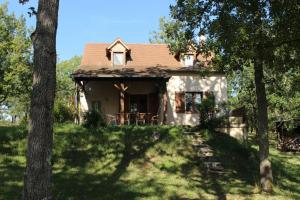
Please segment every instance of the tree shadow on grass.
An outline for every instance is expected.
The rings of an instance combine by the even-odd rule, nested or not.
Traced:
[[[108,183],[113,183],[117,181],[124,172],[125,172],[131,161],[145,156],[145,152],[156,143],[160,141],[153,138],[153,131],[152,133],[144,134],[140,134],[138,129],[135,130],[130,128],[128,128],[124,130],[125,133],[123,141],[124,143],[124,148],[122,152],[122,158],[118,165],[116,166],[116,170],[112,173],[108,179]]]
[[[59,172],[54,173],[54,177],[55,193],[56,199],[137,199],[146,195],[131,188],[129,183],[119,178],[127,171],[127,168],[132,161],[144,157],[147,150],[160,141],[163,137],[165,133],[162,133],[160,138],[154,138],[153,135],[154,129],[150,127],[143,127],[125,126],[120,128],[106,129],[98,132],[98,135],[91,135],[87,136],[81,135],[86,138],[82,140],[70,149],[60,152],[65,164],[63,167],[57,167]],[[107,163],[102,163],[100,168],[91,169],[93,166],[92,162],[100,162],[102,161]],[[75,146],[79,146],[81,152],[79,155]],[[75,139],[71,137],[68,139],[72,141]],[[66,144],[73,144],[69,140]]]
[[[24,167],[24,160],[23,156],[25,151],[25,145],[26,131],[22,127],[16,126],[0,126],[0,199],[21,199],[21,193],[23,181]]]
[[[0,167],[0,199],[21,199],[22,183],[23,179],[22,179],[24,171],[25,168],[22,165],[22,164],[16,161],[8,159],[5,159],[1,162]]]

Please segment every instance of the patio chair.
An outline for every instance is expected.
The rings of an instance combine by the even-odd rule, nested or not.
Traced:
[[[132,114],[128,113],[124,113],[124,124],[130,125],[130,115]]]
[[[151,118],[151,125],[158,125],[159,115],[153,115]]]
[[[117,117],[114,115],[107,114],[106,116],[106,120],[108,125],[117,125],[118,124],[117,121]]]
[[[136,125],[139,125],[140,123],[144,125],[145,123],[146,125],[146,113],[137,113],[136,118]]]

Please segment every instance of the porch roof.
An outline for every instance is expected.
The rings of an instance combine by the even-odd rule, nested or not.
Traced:
[[[154,67],[150,67],[138,70],[134,68],[122,67],[108,68],[90,69],[87,67],[84,69],[79,69],[75,72],[71,76],[76,79],[85,78],[170,78],[172,73],[174,72],[178,73],[183,72],[187,72],[198,73],[201,68],[201,67],[175,67],[173,68],[161,66],[158,66]]]
[[[106,68],[90,69],[86,67],[85,69],[79,69],[71,75],[75,78],[84,77],[88,78],[88,77],[92,78],[103,77],[167,77],[168,75],[164,69],[156,67],[150,67],[143,70],[137,70],[133,68],[131,68],[117,67],[113,69],[111,68]]]

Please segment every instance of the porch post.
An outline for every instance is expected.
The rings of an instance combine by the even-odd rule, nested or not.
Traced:
[[[122,90],[120,90],[120,124],[123,125],[124,123],[124,114],[125,110],[124,107],[125,109],[124,102],[124,96],[125,98],[124,91]],[[121,85],[121,87],[125,85],[123,83],[119,84]]]
[[[164,81],[162,81],[159,87],[159,94],[160,104],[159,109],[160,107],[159,114],[159,124],[161,125],[166,124],[167,114],[167,93],[166,82]]]
[[[75,117],[75,122],[76,124],[80,124],[80,90],[78,85],[75,81],[75,100],[74,98],[75,102],[75,108],[76,112]]]
[[[122,125],[124,124],[124,120],[125,104],[125,91],[128,89],[122,81],[120,84],[114,84],[114,86],[118,89],[120,93],[119,96],[120,96],[119,99],[119,106],[120,120],[120,124]]]

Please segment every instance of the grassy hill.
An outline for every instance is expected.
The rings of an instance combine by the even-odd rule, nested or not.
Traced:
[[[157,200],[164,199],[177,200],[220,199],[300,199],[300,154],[282,153],[271,147],[270,153],[273,166],[274,182],[274,194],[270,195],[260,194],[257,186],[259,182],[258,171],[258,161],[257,145],[250,142],[247,147],[229,136],[205,130],[198,132],[198,139],[213,150],[214,157],[221,162],[224,169],[219,173],[210,173],[205,166],[203,160],[193,145],[194,140],[193,133],[181,127],[132,127],[134,126],[105,128],[95,131],[90,131],[80,126],[70,124],[56,125],[54,137],[53,178],[55,199],[138,199]],[[0,199],[21,199],[22,182],[25,165],[26,130],[22,127],[10,126],[1,126],[0,131]]]

